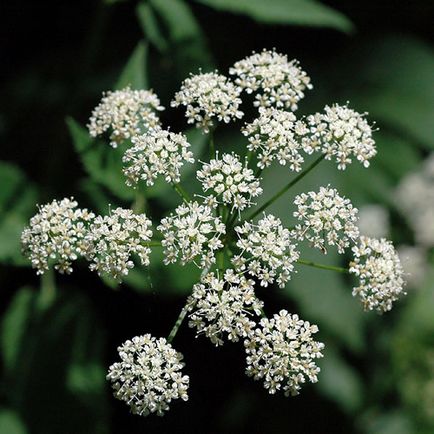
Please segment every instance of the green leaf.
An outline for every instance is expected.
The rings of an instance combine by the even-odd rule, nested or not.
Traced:
[[[406,37],[390,37],[379,41],[371,42],[368,49],[360,51],[357,63],[346,58],[345,63],[354,63],[358,73],[352,75],[355,79],[354,83],[357,93],[352,99],[360,107],[369,111],[372,118],[376,120],[381,129],[385,125],[397,132],[402,136],[417,141],[429,149],[434,149],[434,85],[433,87],[434,54],[431,48],[418,40]],[[370,49],[375,45],[375,50]]]
[[[147,45],[143,42],[139,42],[131,55],[118,80],[115,86],[115,89],[121,89],[130,86],[134,89],[146,89],[148,85],[146,66],[147,58]]]
[[[318,384],[319,391],[334,401],[345,411],[349,413],[353,413],[359,409],[363,402],[364,393],[362,379],[355,369],[351,367],[337,351],[327,343],[324,352],[324,357],[320,362],[321,371]]]
[[[5,434],[27,434],[28,432],[25,426],[17,413],[11,410],[4,409],[0,409],[0,433]]]
[[[79,124],[73,118],[67,118],[66,120],[73,142],[75,149],[79,155],[85,170],[93,180],[104,186],[113,194],[120,199],[127,201],[133,200],[135,195],[134,190],[126,186],[124,177],[122,171],[122,160],[123,146],[114,149],[107,144],[93,140],[89,135],[88,131]]]
[[[36,189],[33,184],[28,181],[22,171],[12,164],[0,161],[0,247],[0,262],[16,265],[29,264],[21,254],[20,238],[23,229],[35,208],[35,204],[37,199]]]
[[[160,51],[164,52],[169,48],[168,43],[165,37],[162,33],[161,29],[154,11],[150,4],[142,2],[137,5],[136,12],[144,34],[154,46],[156,46]]]
[[[340,30],[345,32],[349,32],[353,30],[353,26],[349,19],[339,12],[314,0],[235,0],[195,0],[196,2],[201,3],[219,10],[246,15],[260,22],[271,24],[280,24],[321,27],[328,27]]]
[[[16,293],[4,315],[1,325],[1,333],[0,338],[1,352],[4,366],[6,371],[12,370],[16,364],[22,343],[23,338],[26,332],[26,328],[29,324],[29,319],[34,309],[35,303],[35,291],[25,287],[21,289]]]

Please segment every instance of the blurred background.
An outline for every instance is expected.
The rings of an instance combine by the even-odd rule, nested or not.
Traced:
[[[17,0],[2,3],[1,47],[2,66],[0,122],[1,153],[0,170],[0,354],[0,434],[221,433],[296,433],[425,434],[434,433],[434,158],[434,76],[433,33],[434,3],[426,0],[403,2],[388,0],[177,0],[40,2]],[[363,232],[391,238],[398,247],[409,276],[408,296],[386,315],[365,314],[351,295],[351,281],[327,271],[302,268],[285,289],[272,288],[260,293],[269,313],[285,308],[320,326],[319,337],[326,345],[319,383],[305,387],[299,397],[269,396],[261,384],[244,376],[243,346],[230,344],[216,350],[206,338],[198,338],[184,323],[173,344],[185,355],[186,371],[191,377],[190,402],[174,404],[164,418],[131,416],[126,405],[113,399],[105,378],[106,368],[117,358],[116,347],[126,339],[144,333],[167,336],[198,273],[194,268],[161,267],[159,253],[155,253],[151,269],[134,271],[121,287],[101,280],[82,263],[72,275],[38,278],[20,254],[19,234],[38,204],[73,195],[81,205],[105,213],[109,204],[130,206],[135,194],[124,187],[118,155],[105,144],[100,146],[89,139],[85,126],[103,91],[131,84],[135,88],[153,88],[167,109],[162,114],[163,124],[186,131],[197,153],[205,143],[203,135],[187,128],[181,111],[169,109],[170,99],[188,73],[217,68],[225,75],[230,65],[254,51],[273,48],[299,60],[312,79],[314,88],[300,104],[299,115],[320,110],[327,103],[350,101],[352,108],[369,112],[369,121],[376,121],[378,153],[369,171],[355,163],[342,174],[333,163],[325,162],[297,188],[297,192],[331,183],[361,208]],[[156,216],[177,205],[179,199],[162,184],[148,192],[148,205]],[[216,139],[220,149],[235,149],[246,142],[239,134],[240,124],[221,128]],[[281,184],[285,170],[273,169],[264,177],[268,194]],[[274,212],[288,216],[288,197],[275,203]],[[325,261],[344,265],[346,260],[329,253]]]

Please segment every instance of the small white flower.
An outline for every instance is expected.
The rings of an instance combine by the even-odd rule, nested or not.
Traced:
[[[351,109],[346,105],[342,106],[335,104],[332,106],[326,106],[323,113],[318,113],[308,116],[305,121],[306,123],[305,136],[302,141],[303,147],[308,154],[318,150],[325,154],[326,159],[335,159],[338,165],[338,169],[344,170],[348,164],[352,163],[353,156],[367,168],[370,164],[369,160],[377,154],[375,143],[372,137],[372,128],[365,119],[365,114],[361,114]]]
[[[245,125],[242,131],[249,141],[248,148],[251,151],[257,153],[258,165],[262,169],[269,166],[273,160],[277,160],[281,165],[288,165],[292,171],[300,171],[304,159],[300,152],[302,149],[297,133],[300,127],[304,127],[303,123],[297,120],[293,113],[272,108],[261,108],[259,110],[260,116],[251,123]]]
[[[391,310],[393,301],[397,301],[400,295],[405,295],[403,278],[404,272],[401,263],[392,243],[383,238],[378,239],[361,236],[359,245],[352,248],[354,258],[350,265],[350,272],[358,277],[360,282],[359,286],[353,288],[353,296],[357,296],[361,301],[365,310],[376,310],[381,313]]]
[[[360,207],[358,214],[358,227],[360,231],[363,235],[371,237],[376,238],[386,237],[388,235],[390,228],[389,216],[387,208],[381,205],[371,204]]]
[[[402,211],[404,215],[415,234],[416,241],[420,244],[426,247],[434,247],[434,152],[423,162],[423,167],[415,171],[404,177],[397,188],[396,195],[396,201],[397,205]]]
[[[175,262],[179,259],[183,265],[192,261],[201,268],[209,266],[215,262],[215,252],[219,249],[223,247],[221,236],[225,234],[225,227],[220,218],[214,215],[214,210],[206,205],[201,205],[196,202],[191,202],[187,204],[182,204],[176,208],[175,212],[163,219],[157,229],[162,232],[164,238],[162,242],[164,249],[164,263],[167,264]]]
[[[139,136],[135,136],[131,139],[133,146],[127,149],[123,157],[124,167],[123,171],[127,179],[126,182],[128,186],[134,186],[141,180],[145,181],[148,186],[153,185],[156,178],[161,174],[167,182],[176,183],[180,182],[180,170],[185,162],[194,163],[193,153],[189,150],[190,145],[183,134],[176,134],[165,130],[158,129]]]
[[[121,90],[104,92],[101,102],[94,110],[87,126],[90,134],[93,138],[99,136],[106,132],[110,133],[110,145],[115,148],[123,141],[129,139],[135,135],[143,133],[146,130],[154,128],[160,125],[159,119],[155,112],[164,110],[157,96],[151,90],[133,90],[128,87]]]
[[[329,187],[320,187],[319,192],[313,192],[303,193],[295,197],[294,204],[299,208],[293,214],[300,222],[295,227],[293,235],[300,240],[306,239],[311,242],[314,247],[319,249],[325,253],[327,252],[327,246],[337,246],[338,252],[343,253],[346,248],[350,245],[350,241],[354,241],[359,235],[359,231],[357,225],[357,209],[353,207],[349,199],[342,197],[338,194],[337,190]]]
[[[254,53],[250,56],[237,62],[230,68],[229,73],[236,76],[235,83],[249,93],[258,91],[256,97],[255,106],[274,106],[278,108],[288,108],[294,111],[298,108],[298,103],[304,96],[305,89],[311,89],[310,79],[306,73],[300,67],[298,61],[294,60],[288,61],[287,56],[275,52],[275,51],[264,50],[260,53]]]
[[[151,250],[147,244],[152,238],[151,221],[143,214],[134,214],[132,210],[128,209],[117,208],[108,216],[98,216],[93,222],[89,229],[86,239],[87,245],[86,258],[91,262],[90,269],[98,272],[98,274],[106,273],[110,275],[115,279],[120,280],[123,276],[127,275],[130,269],[134,267],[134,263],[132,259],[132,255],[136,255],[140,260],[141,264],[146,266],[149,265],[149,257]]]
[[[125,402],[129,405],[133,414],[146,416],[152,413],[162,416],[167,411],[172,400],[177,399],[188,400],[189,376],[181,374],[184,366],[182,354],[178,352],[163,338],[157,339],[148,334],[125,341],[118,349],[121,361],[111,365],[106,379],[112,382],[112,387],[116,398]]]
[[[183,82],[180,91],[176,93],[174,99],[171,103],[171,107],[185,106],[188,123],[195,124],[197,128],[201,128],[207,133],[214,124],[213,118],[228,123],[233,120],[239,119],[243,116],[243,112],[238,109],[242,101],[239,97],[240,93],[240,89],[236,86],[226,77],[215,72],[211,73],[201,73],[196,75],[192,75]]]
[[[285,396],[298,394],[302,384],[308,379],[312,383],[317,382],[320,369],[315,363],[315,359],[324,356],[321,352],[325,345],[312,339],[312,335],[318,332],[317,325],[312,325],[308,322],[299,319],[298,315],[291,315],[284,309],[270,319],[266,318],[261,319],[259,327],[254,330],[254,334],[248,337],[245,341],[247,367],[246,374],[257,380],[263,379],[265,388],[272,394],[283,389]]]
[[[299,254],[294,243],[289,230],[283,227],[280,220],[272,215],[265,215],[256,225],[247,221],[241,226],[237,226],[235,230],[240,238],[237,242],[237,247],[241,249],[241,253],[233,258],[233,262],[237,269],[246,270],[253,276],[258,278],[262,286],[267,286],[276,280],[280,288],[284,287],[294,269],[294,262],[299,258]]]
[[[59,201],[55,200],[39,208],[39,212],[30,219],[29,227],[25,228],[22,234],[21,239],[24,254],[31,260],[33,268],[37,269],[37,274],[42,274],[49,269],[49,263],[54,262],[54,268],[60,272],[69,274],[73,271],[71,263],[84,254],[86,246],[84,240],[87,234],[89,223],[94,219],[95,215],[86,209],[79,209],[75,200],[66,198]]]
[[[236,273],[232,270],[226,270],[224,277],[220,278],[213,273],[208,274],[202,278],[200,283],[194,285],[192,294],[187,301],[191,312],[189,326],[197,329],[197,335],[204,333],[216,346],[223,345],[223,334],[231,341],[237,341],[248,336],[256,324],[250,317],[260,315],[263,304],[255,295],[253,286],[254,282]]]
[[[247,159],[243,164],[240,159],[236,154],[223,154],[221,160],[217,152],[216,158],[207,163],[203,163],[201,170],[197,171],[197,178],[201,183],[204,191],[212,190],[210,195],[214,198],[216,203],[221,203],[230,207],[232,211],[235,210],[241,211],[253,205],[251,199],[260,195],[262,192],[259,181],[254,175],[253,171],[247,167]]]

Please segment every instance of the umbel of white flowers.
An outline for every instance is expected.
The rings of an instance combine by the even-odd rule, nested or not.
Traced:
[[[296,61],[274,51],[263,50],[235,63],[229,72],[233,80],[216,72],[192,75],[183,82],[171,105],[185,108],[187,120],[209,136],[209,161],[204,161],[204,155],[194,155],[185,135],[163,128],[157,114],[162,108],[157,96],[152,91],[127,88],[114,92],[107,92],[93,112],[88,126],[91,137],[107,137],[113,147],[123,144],[123,170],[127,186],[151,190],[158,177],[172,185],[180,197],[180,204],[157,222],[150,207],[147,214],[126,208],[115,208],[106,215],[97,215],[79,206],[74,199],[55,200],[41,207],[22,234],[23,252],[40,275],[52,266],[61,273],[71,273],[74,262],[80,258],[88,261],[91,270],[121,280],[136,266],[149,266],[151,248],[163,249],[163,264],[196,264],[202,271],[200,281],[196,283],[167,339],[144,334],[127,341],[118,348],[120,360],[110,367],[107,378],[112,384],[115,396],[128,404],[134,414],[164,414],[173,399],[188,400],[189,377],[183,374],[182,356],[171,345],[185,317],[198,336],[205,335],[215,346],[242,341],[246,352],[246,374],[262,382],[270,393],[298,394],[304,382],[316,383],[320,370],[315,361],[323,355],[324,344],[313,339],[318,327],[285,310],[266,316],[264,303],[257,296],[258,288],[269,291],[274,283],[283,288],[301,264],[353,274],[358,281],[351,292],[360,299],[365,310],[388,311],[404,292],[403,270],[391,241],[360,236],[358,228],[358,213],[349,200],[328,185],[297,195],[293,200],[296,210],[280,218],[264,211],[323,160],[334,160],[339,170],[345,170],[355,159],[367,168],[376,151],[371,128],[365,116],[344,105],[326,106],[322,112],[303,117],[294,114],[306,90],[312,89],[309,77]],[[243,93],[253,94],[257,117],[241,126],[241,139],[247,141],[246,149],[230,153],[215,149],[213,133],[219,122],[223,124],[242,119]],[[347,268],[317,264],[299,257],[301,241],[325,254],[333,248],[341,255],[351,249],[353,258]],[[285,166],[292,179],[263,200],[262,175],[274,162]],[[202,191],[194,196],[182,185],[184,165],[197,162],[196,177]],[[292,226],[283,224],[293,216]]]

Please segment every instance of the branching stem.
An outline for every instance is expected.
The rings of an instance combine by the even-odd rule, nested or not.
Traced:
[[[316,263],[312,261],[308,260],[299,259],[299,260],[295,261],[299,264],[326,270],[349,274],[349,270],[346,268],[328,265]]]

